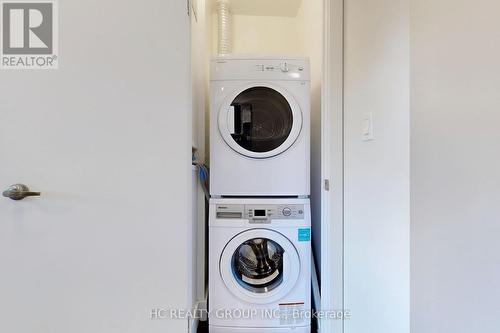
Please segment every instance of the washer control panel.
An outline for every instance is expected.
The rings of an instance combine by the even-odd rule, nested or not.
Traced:
[[[304,205],[299,205],[295,204],[289,205],[285,204],[275,205],[216,205],[216,217],[220,219],[247,219],[254,223],[268,223],[273,219],[294,219],[299,220],[304,219]]]

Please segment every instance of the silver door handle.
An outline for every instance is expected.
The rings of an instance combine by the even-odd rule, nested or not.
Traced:
[[[40,192],[36,192],[30,191],[29,187],[23,184],[14,184],[2,193],[4,197],[9,198],[13,200],[21,200],[27,197],[32,196],[40,196],[41,194]]]

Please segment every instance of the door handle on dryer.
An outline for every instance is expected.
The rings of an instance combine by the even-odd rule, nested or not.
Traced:
[[[235,134],[235,108],[234,106],[230,106],[228,112],[228,124],[227,122],[229,133],[231,134]]]

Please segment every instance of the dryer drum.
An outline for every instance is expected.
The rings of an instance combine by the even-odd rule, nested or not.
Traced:
[[[247,150],[255,152],[266,152],[271,151],[281,146],[287,139],[292,131],[293,123],[293,113],[290,105],[285,97],[275,90],[267,87],[252,87],[240,93],[234,100],[231,105],[234,109],[234,133],[231,134],[233,138],[239,145]]]

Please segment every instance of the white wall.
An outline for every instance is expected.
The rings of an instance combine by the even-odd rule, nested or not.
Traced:
[[[192,119],[193,133],[193,145],[198,151],[198,157],[201,162],[205,162],[205,113],[207,102],[206,89],[207,83],[209,56],[208,49],[211,45],[210,39],[207,42],[207,23],[209,16],[206,12],[210,13],[210,1],[202,0],[197,0],[192,2],[191,23],[191,73],[192,95],[192,101],[193,115]]]
[[[411,17],[412,50],[411,57],[412,175],[412,333],[438,333],[445,332],[466,333],[475,332],[492,333],[500,330],[500,260],[500,204],[500,129],[500,61],[500,2],[493,0],[412,0]]]
[[[253,15],[232,15],[232,53],[239,54],[257,54],[300,55],[301,47],[298,34],[297,21],[296,17],[259,16]],[[213,24],[212,29],[213,36],[212,41],[213,44],[212,49],[213,56],[217,54],[217,14],[214,13],[212,19]]]
[[[409,216],[409,34],[409,0],[345,0],[345,124],[345,264],[345,306],[352,312],[352,318],[345,323],[345,333],[400,333],[409,332],[409,268]],[[375,141],[362,142],[362,119],[365,112],[373,112]]]
[[[193,125],[193,145],[197,150],[197,161],[202,164],[206,163],[208,157],[206,146],[206,127],[205,129],[207,103],[208,67],[211,44],[211,28],[211,15],[206,14],[211,12],[211,1],[201,0],[192,1],[191,24],[191,73]],[[192,181],[193,189],[191,207],[193,216],[190,232],[191,252],[188,256],[191,265],[189,309],[193,309],[199,301],[203,301],[206,295],[206,264],[205,259],[206,245],[205,196],[198,179],[198,167],[193,167]],[[197,331],[199,320],[191,319],[189,325],[189,331],[193,333]]]

